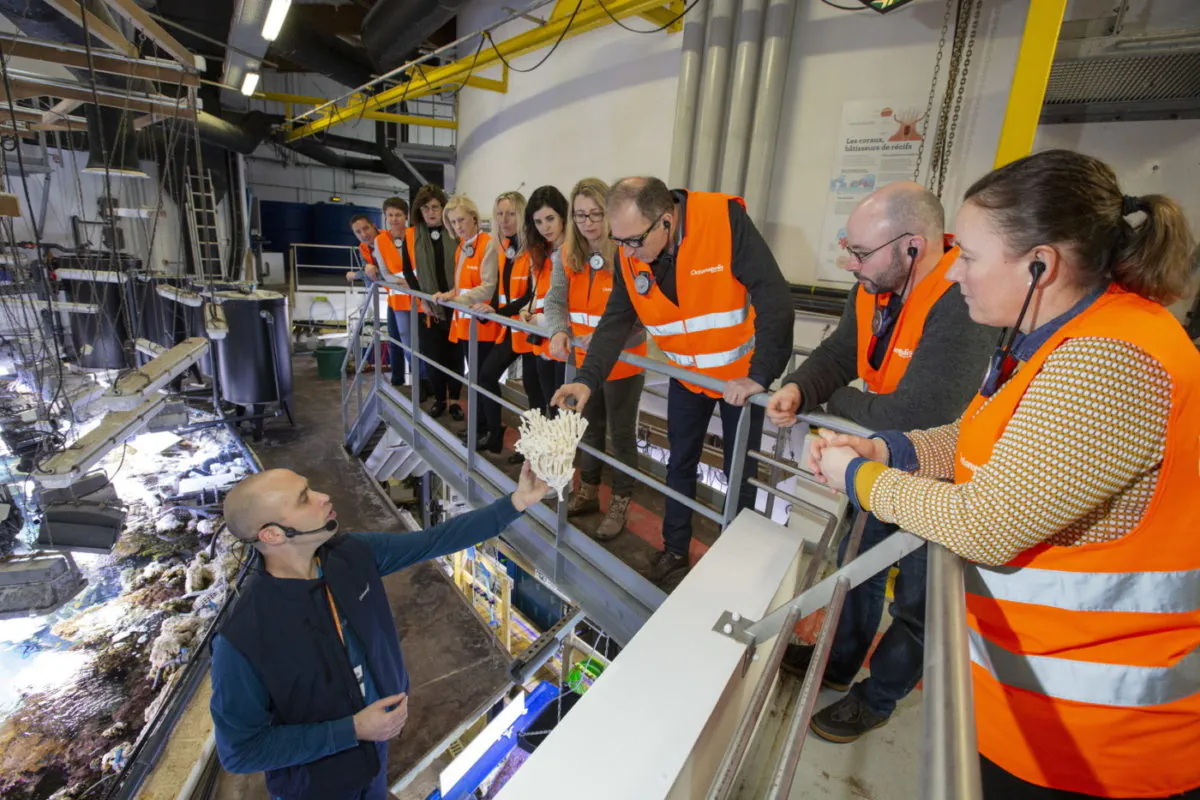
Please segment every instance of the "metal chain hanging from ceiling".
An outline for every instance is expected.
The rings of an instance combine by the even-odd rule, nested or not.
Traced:
[[[925,130],[919,148],[913,175],[914,182],[920,180],[926,142],[931,131],[935,133],[931,148],[929,167],[926,186],[938,196],[942,196],[952,154],[957,127],[960,116],[982,9],[982,0],[947,0],[930,89],[924,116]],[[952,15],[954,19],[954,31],[945,89],[941,99],[936,125],[931,117],[938,88],[942,62]]]

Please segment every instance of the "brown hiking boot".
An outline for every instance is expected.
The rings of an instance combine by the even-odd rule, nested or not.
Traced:
[[[568,516],[580,515],[599,511],[598,485],[581,483],[578,489],[572,493],[567,506],[567,512]]]
[[[612,496],[609,508],[604,518],[598,527],[592,538],[598,541],[609,541],[620,535],[624,529],[629,505],[631,501],[631,496]]]

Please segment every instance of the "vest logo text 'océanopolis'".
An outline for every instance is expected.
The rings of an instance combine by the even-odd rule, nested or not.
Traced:
[[[690,275],[695,276],[723,272],[725,269],[725,265],[721,264],[715,264],[717,265],[702,269],[694,269],[690,271]]]

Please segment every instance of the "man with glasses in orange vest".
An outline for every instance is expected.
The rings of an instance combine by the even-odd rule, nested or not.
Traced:
[[[936,195],[915,183],[901,182],[874,191],[857,206],[847,221],[844,266],[857,280],[836,330],[794,372],[786,376],[768,403],[767,415],[778,427],[790,427],[803,414],[824,405],[827,411],[873,430],[907,430],[933,427],[955,422],[974,394],[993,347],[994,330],[972,323],[959,287],[945,276],[960,254],[944,234],[944,209]],[[893,620],[871,656],[869,678],[850,687],[874,643],[882,615],[888,574],[882,571],[847,595],[822,685],[848,694],[813,717],[812,730],[829,741],[849,742],[887,721],[899,701],[915,687],[922,677],[927,552],[924,547],[900,560],[890,612]],[[783,669],[802,676],[807,670],[814,648],[793,644],[786,651]],[[898,529],[871,516],[866,523],[860,548],[863,553]],[[864,389],[848,385],[861,377]]]
[[[612,291],[575,382],[563,386],[553,397],[553,405],[582,410],[592,393],[606,380],[639,320],[672,365],[725,382],[724,394],[673,378],[669,390],[667,486],[688,498],[694,498],[697,470],[714,407],[720,408],[725,446],[723,468],[728,477],[734,456],[733,442],[742,408],[752,395],[763,392],[784,369],[791,355],[794,316],[789,289],[775,258],[747,214],[741,198],[714,193],[671,190],[657,177],[629,177],[614,184],[607,200],[612,240],[621,246]],[[651,567],[649,577],[669,592],[688,572],[692,510],[668,497],[663,522],[664,549]],[[763,422],[762,406],[750,406],[749,450],[759,448]],[[738,508],[754,508],[756,493],[745,474],[738,491]]]

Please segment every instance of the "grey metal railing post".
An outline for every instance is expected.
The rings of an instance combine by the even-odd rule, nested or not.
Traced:
[[[741,408],[730,460],[730,470],[727,476],[727,484],[722,527],[728,527],[737,515],[742,480],[747,456],[751,423],[751,414],[753,406],[748,400]],[[725,447],[730,447],[726,442]]]
[[[478,398],[476,388],[476,382],[478,374],[478,344],[479,322],[477,317],[471,316],[469,327],[467,370],[467,436],[466,440],[468,503],[473,503],[475,495],[475,475],[477,454],[478,432],[477,424]]]
[[[962,559],[941,545],[930,543],[927,547],[927,581],[923,707],[925,723],[920,796],[929,800],[977,800],[982,796],[971,679]]]
[[[373,362],[375,366],[373,384],[375,393],[377,394],[381,383],[382,369],[382,351],[380,340],[379,299],[374,286],[369,294],[372,310],[372,342]],[[392,312],[389,304],[386,314],[390,316]],[[386,331],[386,316],[384,328]],[[355,347],[359,346],[357,341]],[[360,404],[360,414],[362,409]]]
[[[420,310],[421,301],[416,297],[410,295],[410,306],[408,318],[409,336],[409,349],[405,355],[409,360],[410,389],[413,424],[414,448],[420,443],[421,435],[421,420],[423,413],[420,407],[422,383],[420,377],[420,369],[423,363],[418,357],[419,348]]]

